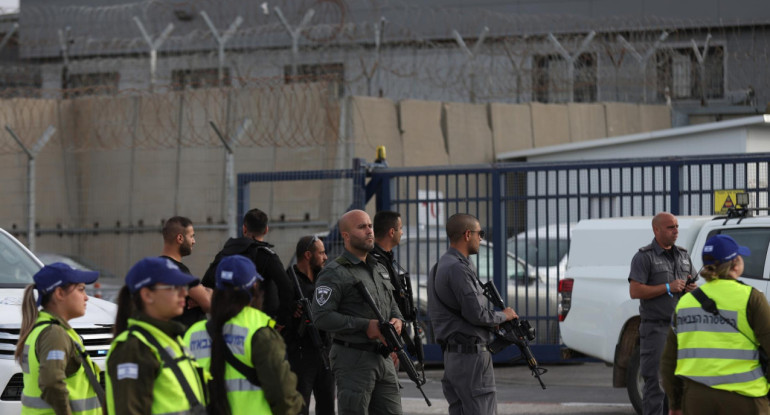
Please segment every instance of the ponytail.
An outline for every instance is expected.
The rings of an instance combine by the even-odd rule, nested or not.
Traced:
[[[704,265],[700,273],[701,276],[708,281],[711,281],[720,278],[727,278],[731,269],[732,269],[735,264],[735,260],[731,260],[724,263],[717,262],[714,264]],[[704,259],[710,259],[710,256],[704,256]]]
[[[20,330],[19,337],[14,355],[15,360],[21,365],[23,352],[25,343],[38,317],[38,308],[34,296],[35,284],[30,284],[24,289],[22,304],[22,322]]]
[[[209,409],[210,413],[225,414],[231,414],[231,409],[228,401],[224,378],[225,374],[225,367],[224,348],[228,347],[222,335],[223,326],[245,308],[250,302],[249,293],[239,290],[224,289],[214,291],[212,298],[210,323],[215,334],[212,339],[210,369],[213,381],[209,383],[210,392]]]
[[[113,335],[116,337],[128,328],[128,319],[137,311],[143,310],[143,304],[140,296],[138,292],[134,295],[130,292],[129,287],[124,285],[118,293],[117,302],[118,309],[117,310],[115,323],[113,329]]]

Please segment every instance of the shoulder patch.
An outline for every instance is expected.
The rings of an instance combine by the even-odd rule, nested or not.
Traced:
[[[332,290],[329,286],[318,286],[315,291],[315,298],[316,302],[320,307],[326,304],[331,296]]]
[[[46,358],[46,360],[65,360],[65,352],[62,350],[50,350]]]
[[[138,379],[138,365],[135,363],[122,363],[117,366],[117,380],[128,379]]]

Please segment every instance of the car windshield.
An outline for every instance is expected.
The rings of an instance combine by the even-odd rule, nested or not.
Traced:
[[[536,241],[531,234],[529,241],[521,237],[509,240],[508,245],[508,250],[516,253],[516,256],[523,259],[532,266],[549,267],[558,266],[564,256],[568,254],[569,244],[566,239],[549,238],[551,239],[542,238]]]
[[[4,233],[0,233],[0,285],[26,285],[33,282],[33,275],[41,268],[33,257],[19,247],[16,241],[11,237]]]

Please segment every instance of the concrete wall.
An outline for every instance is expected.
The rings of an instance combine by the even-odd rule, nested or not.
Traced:
[[[162,242],[159,230],[163,221],[176,214],[191,218],[196,228],[197,244],[192,255],[184,260],[196,274],[201,274],[228,236],[225,228],[225,151],[208,123],[213,120],[229,138],[246,117],[254,124],[234,150],[235,173],[322,170],[351,167],[352,157],[373,161],[377,145],[386,145],[389,166],[437,166],[494,162],[497,153],[604,137],[613,132],[639,132],[671,126],[667,107],[620,104],[475,104],[351,97],[342,106],[320,90],[299,95],[294,84],[281,90],[187,91],[153,95],[83,98],[72,100],[12,100],[0,102],[0,122],[8,122],[30,148],[49,124],[58,130],[37,158],[37,221],[44,232],[37,237],[37,251],[78,254],[122,277],[135,260],[160,253]],[[348,179],[299,181],[288,175],[281,181],[250,184],[249,206],[264,209],[272,219],[268,238],[287,263],[300,236],[326,230],[351,203],[352,182]],[[0,205],[0,226],[17,234],[26,244],[26,157],[10,144],[0,143],[0,182],[5,195]],[[434,187],[428,182],[413,185],[414,198],[417,190],[430,190]],[[458,184],[460,188],[474,191],[475,182]],[[223,109],[228,101],[231,109],[228,116]],[[366,209],[375,214],[371,202]]]

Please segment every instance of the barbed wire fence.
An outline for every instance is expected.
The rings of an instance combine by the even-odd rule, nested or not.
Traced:
[[[308,157],[325,159],[311,168],[349,167],[340,148],[348,138],[341,133],[341,97],[358,95],[389,98],[471,102],[556,103],[611,101],[648,104],[741,105],[752,110],[768,100],[770,32],[764,22],[724,20],[613,17],[592,19],[563,15],[523,15],[472,8],[418,7],[406,1],[309,0],[266,2],[222,0],[148,1],[84,7],[26,2],[18,20],[18,43],[3,46],[18,49],[20,61],[0,65],[0,126],[11,126],[25,145],[30,146],[52,125],[57,131],[46,151],[62,151],[63,167],[41,159],[38,168],[62,169],[75,199],[89,198],[115,212],[114,216],[70,208],[71,225],[65,215],[54,215],[39,227],[93,228],[95,222],[137,225],[140,215],[146,224],[158,224],[163,216],[136,213],[151,207],[133,208],[126,215],[120,202],[109,203],[99,200],[111,187],[96,188],[86,175],[109,173],[84,159],[129,149],[132,156],[114,162],[117,170],[159,168],[160,162],[148,166],[144,156],[171,151],[175,179],[166,183],[200,193],[205,207],[197,220],[215,226],[224,217],[222,172],[208,170],[191,185],[182,179],[186,172],[180,152],[223,148],[210,123],[217,125],[229,138],[247,118],[251,122],[238,141],[237,163],[264,170],[287,168],[293,164],[282,162],[293,148]],[[0,140],[0,156],[23,168],[19,146],[9,138]],[[23,203],[15,203],[3,213],[3,226],[25,222]],[[24,201],[23,175],[15,174],[4,179]],[[184,211],[184,190],[178,190],[168,211]],[[138,181],[120,184],[137,189],[151,184]]]

